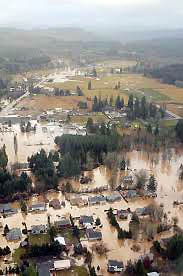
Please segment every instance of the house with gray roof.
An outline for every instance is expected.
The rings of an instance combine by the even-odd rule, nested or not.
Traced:
[[[10,215],[17,213],[17,209],[12,208],[10,204],[0,204],[0,212],[1,214]]]
[[[14,241],[21,240],[22,236],[22,234],[20,228],[12,228],[6,235],[6,239],[9,241]]]
[[[71,223],[69,219],[62,219],[58,221],[55,221],[54,226],[55,224],[56,229],[60,230],[66,228],[70,228],[71,227]]]
[[[89,226],[87,225],[92,225],[94,222],[93,216],[88,216],[85,215],[81,216],[79,221],[80,223],[81,224],[85,227]]]
[[[123,262],[121,262],[114,260],[110,260],[109,259],[107,268],[108,272],[113,273],[117,273],[115,272],[119,273],[124,271],[124,266]]]
[[[90,228],[86,230],[86,235],[89,241],[91,241],[102,240],[102,233],[100,231],[96,231],[91,228]]]
[[[108,196],[106,196],[106,200],[109,202],[111,202],[120,201],[122,198],[120,194],[118,193],[114,193]]]
[[[93,197],[89,197],[88,200],[89,204],[92,205],[98,204],[102,204],[106,203],[106,197],[102,195],[97,195]]]
[[[48,227],[49,226],[45,225],[41,224],[42,225],[35,225],[31,226],[31,234],[35,235],[39,234],[43,234],[47,233]]]
[[[41,203],[32,204],[29,209],[30,212],[42,212],[46,211],[46,203],[44,202],[39,202]]]

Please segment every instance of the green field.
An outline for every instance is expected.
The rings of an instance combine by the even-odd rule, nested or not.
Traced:
[[[130,89],[129,91],[125,91],[125,93],[129,96],[131,94],[132,94],[137,97],[142,98],[144,96],[146,97],[148,101],[157,101],[155,102],[162,101],[167,101],[171,99],[166,95],[162,94],[156,90],[155,90],[151,88],[143,88],[141,89]]]

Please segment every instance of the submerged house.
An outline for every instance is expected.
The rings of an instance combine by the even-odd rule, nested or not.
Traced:
[[[61,204],[59,200],[58,199],[54,199],[50,201],[49,204],[50,207],[53,207],[53,209],[57,209],[55,210],[60,209],[61,209]]]
[[[22,234],[20,228],[12,228],[6,235],[6,239],[9,241],[14,241],[21,240],[22,236]]]
[[[67,270],[71,268],[71,262],[68,258],[67,260],[60,260],[54,261],[53,268],[50,269],[50,275],[55,275],[54,271],[55,272],[58,271]]]
[[[123,262],[121,262],[114,260],[110,260],[109,259],[107,268],[108,272],[113,273],[117,272],[118,273],[123,272],[124,270],[124,266]]]
[[[102,204],[106,203],[106,199],[105,196],[101,195],[96,195],[98,196],[90,197],[88,199],[89,205]]]
[[[59,230],[66,228],[70,228],[71,227],[71,223],[69,219],[62,219],[58,221],[55,221],[54,226],[55,224],[56,229]]]
[[[45,225],[41,224],[42,225],[35,225],[31,226],[31,234],[35,235],[39,234],[43,234],[47,233],[48,227],[49,226]]]
[[[41,203],[32,204],[29,209],[30,212],[43,212],[47,210],[46,205],[46,203],[44,202],[39,202]]]
[[[102,240],[102,233],[100,231],[96,231],[91,228],[86,230],[86,235],[89,241],[91,241]]]
[[[10,215],[17,213],[17,209],[12,208],[10,204],[0,204],[0,212],[1,214]]]
[[[128,214],[129,214],[128,210],[126,210],[120,209],[122,210],[117,210],[117,215],[119,219],[128,219]]]
[[[106,201],[111,202],[120,201],[122,198],[120,194],[118,193],[114,193],[108,196],[106,196]]]
[[[84,225],[82,226],[87,227],[93,225],[94,221],[93,216],[88,216],[82,215],[84,216],[81,216],[79,221],[81,225]]]

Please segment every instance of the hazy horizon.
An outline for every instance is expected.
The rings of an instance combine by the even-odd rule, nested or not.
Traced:
[[[49,28],[72,27],[87,28],[92,30],[107,28],[113,29],[118,28],[126,28],[127,30],[140,29],[140,30],[147,29],[161,30],[162,29],[180,29],[183,25],[183,1],[179,0],[172,1],[170,0],[16,0],[10,1],[4,0],[0,0],[0,27],[33,28]]]

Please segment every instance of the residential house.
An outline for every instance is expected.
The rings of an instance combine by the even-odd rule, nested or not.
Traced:
[[[92,226],[94,222],[93,216],[87,216],[83,215],[85,216],[81,216],[79,221],[81,225],[82,225],[87,228],[90,226]]]
[[[114,260],[109,260],[108,262],[108,266],[107,268],[108,272],[113,273],[117,273],[115,272],[119,273],[124,271],[124,266],[123,262],[121,262]]]
[[[117,210],[117,215],[119,219],[128,219],[128,214],[129,214],[128,210],[126,210],[120,209],[122,210]]]
[[[57,209],[55,210],[60,209],[61,209],[61,204],[59,200],[58,199],[54,199],[49,202],[49,207],[53,207],[53,209]]]
[[[66,228],[70,228],[71,227],[71,223],[69,219],[62,219],[58,221],[55,221],[54,226],[55,224],[56,229],[59,230]]]
[[[33,203],[31,207],[30,205],[29,211],[32,212],[42,212],[46,211],[46,203],[44,202],[39,202],[41,203],[34,204]]]
[[[106,201],[111,202],[120,201],[122,198],[120,194],[118,193],[114,193],[108,196],[106,196]]]
[[[6,235],[6,239],[9,241],[14,241],[21,240],[22,236],[22,234],[20,228],[12,228]]]
[[[126,191],[122,191],[122,196],[125,198],[134,198],[138,196],[137,191],[135,190],[124,190]]]
[[[60,245],[65,246],[66,246],[65,238],[60,236],[55,238],[54,237],[54,241],[58,241]]]
[[[50,269],[50,271],[51,275],[55,275],[54,272],[57,271],[67,270],[71,268],[71,263],[69,259],[67,260],[60,260],[54,261],[54,264],[52,269]]]
[[[86,230],[86,235],[89,241],[103,240],[102,239],[102,233],[100,231],[96,231],[91,228],[87,229]]]
[[[10,204],[0,204],[0,213],[7,215],[11,215],[17,213],[17,209],[12,208]]]
[[[31,226],[31,234],[35,235],[39,234],[43,234],[47,232],[48,228],[48,226],[46,225],[40,224],[42,225],[35,225]]]
[[[106,199],[105,196],[101,195],[96,195],[98,196],[90,197],[88,199],[89,205],[102,204],[106,203]]]
[[[48,261],[39,263],[37,263],[38,273],[39,276],[50,276],[50,270],[53,269],[54,265],[53,266],[53,261],[51,260]]]

